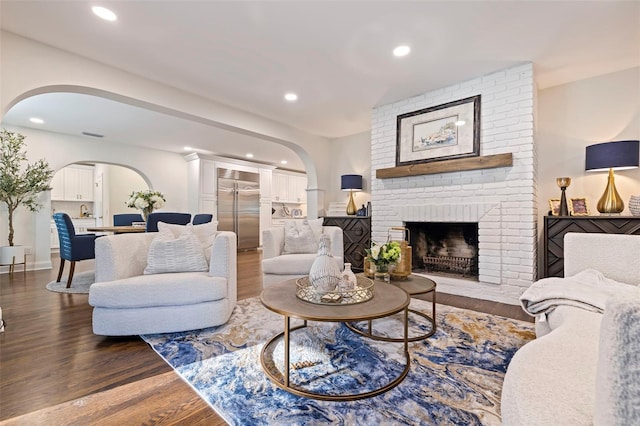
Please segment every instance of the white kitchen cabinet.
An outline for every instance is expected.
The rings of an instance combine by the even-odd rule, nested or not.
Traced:
[[[72,221],[76,234],[80,234],[93,233],[86,228],[95,227],[95,218],[73,218]]]
[[[272,201],[277,202],[295,204],[302,204],[306,203],[306,194],[307,180],[306,175],[298,175],[279,173],[274,172],[272,175]]]
[[[289,176],[289,198],[291,202],[300,203],[306,203],[306,194],[307,180],[306,176]]]
[[[52,190],[51,197],[53,201],[86,201],[93,202],[94,172],[94,168],[91,166],[74,165],[66,167],[55,174],[52,180]]]
[[[271,188],[272,201],[277,202],[288,202],[289,180],[289,176],[284,174],[272,173],[272,190]]]
[[[57,228],[54,221],[51,221],[51,223],[50,230],[51,228],[50,243],[51,249],[59,249],[59,239],[58,235]]]
[[[64,200],[64,168],[55,174],[52,179],[51,184],[52,189],[51,192],[51,201],[60,201]]]

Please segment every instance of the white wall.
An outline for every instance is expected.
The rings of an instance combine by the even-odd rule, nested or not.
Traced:
[[[340,138],[332,139],[330,147],[330,157],[332,158],[330,172],[331,179],[326,198],[328,203],[333,201],[340,202],[348,202],[349,198],[349,194],[340,190],[341,185],[340,176],[346,174],[358,174],[363,176],[363,191],[354,193],[354,198],[358,209],[367,204],[371,199],[371,132],[364,132]]]
[[[556,177],[568,176],[572,178],[571,186],[567,190],[567,197],[587,197],[592,216],[598,214],[596,204],[604,191],[607,180],[607,173],[584,172],[586,146],[597,143],[620,140],[640,140],[640,67],[625,70],[546,89],[539,91],[537,130],[539,196],[538,203],[540,238],[542,238],[543,217],[549,211],[548,198],[560,198],[560,191],[555,182]],[[640,169],[615,172],[616,187],[625,204],[623,215],[629,215],[627,206],[630,196],[640,194]],[[538,266],[542,267],[542,249]]]
[[[138,171],[150,182],[152,188],[163,192],[167,200],[165,210],[187,211],[187,163],[181,155],[156,150],[144,149],[121,144],[109,143],[85,137],[77,137],[25,128],[6,126],[7,130],[21,132],[25,138],[29,163],[44,157],[55,171],[67,165],[78,162],[108,163],[126,166]],[[50,231],[51,209],[50,192],[42,194],[44,207],[35,215],[23,209],[19,210],[16,220],[16,243],[33,247],[34,255],[28,260],[29,268],[42,269],[50,267]],[[0,213],[0,241],[6,241],[8,232],[7,227],[7,212],[5,208]]]
[[[108,172],[109,199],[108,212],[104,213],[109,216],[104,218],[105,223],[113,224],[113,214],[141,213],[137,210],[126,206],[126,203],[129,199],[130,194],[134,191],[140,191],[149,189],[147,184],[141,176],[136,172],[125,167],[111,165],[107,166]],[[181,211],[189,212],[186,205]]]

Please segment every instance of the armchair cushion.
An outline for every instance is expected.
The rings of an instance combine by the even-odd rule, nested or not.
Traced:
[[[312,253],[316,253],[318,249],[318,241],[319,237],[322,232],[322,219],[310,221],[306,220],[287,220],[284,224],[284,243],[283,254]]]
[[[146,276],[135,276],[115,281],[92,284],[88,303],[95,306],[97,301],[100,307],[117,309],[136,308],[155,306],[169,306],[188,305],[224,299],[228,296],[227,287],[227,279],[223,277],[212,277],[206,272],[189,272],[178,275],[174,274],[159,274],[152,277]]]
[[[162,234],[172,235],[175,239],[181,235],[188,229],[195,234],[201,245],[204,252],[207,263],[209,263],[211,259],[211,248],[216,237],[217,233],[217,228],[218,222],[214,221],[197,225],[190,224],[184,225],[171,224],[162,222],[158,222],[158,231]]]
[[[262,263],[263,273],[270,274],[288,275],[291,274],[303,274],[309,271],[316,257],[316,253],[308,253],[304,254],[283,254],[283,255],[268,259],[264,259]]]
[[[144,271],[144,275],[154,274],[180,272],[190,272],[207,271],[209,266],[205,258],[204,252],[198,239],[190,228],[185,228],[184,232],[176,238],[169,232],[159,233],[153,240],[150,245],[147,258],[147,265]]]

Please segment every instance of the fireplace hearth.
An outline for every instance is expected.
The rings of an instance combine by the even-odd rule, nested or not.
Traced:
[[[409,222],[405,225],[410,231],[410,240],[412,248],[412,254],[413,272],[450,275],[462,278],[478,280],[478,223]]]

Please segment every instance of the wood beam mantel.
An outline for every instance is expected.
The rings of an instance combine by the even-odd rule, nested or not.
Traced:
[[[376,178],[382,179],[442,173],[473,170],[503,167],[508,167],[513,165],[513,157],[512,153],[500,154],[448,160],[430,162],[389,168],[379,169],[376,170]]]

